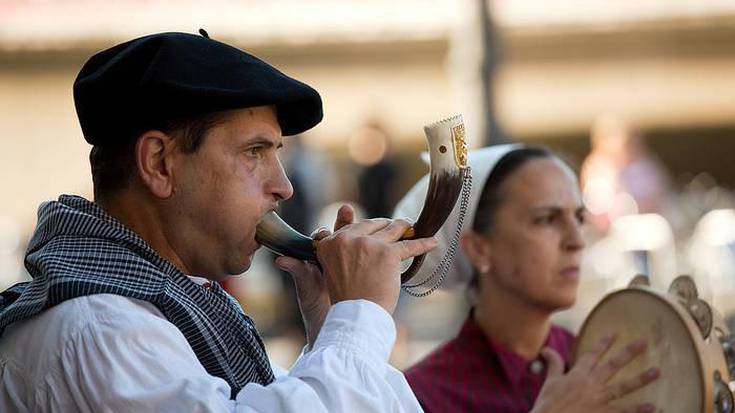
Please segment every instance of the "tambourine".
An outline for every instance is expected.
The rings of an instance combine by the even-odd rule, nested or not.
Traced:
[[[424,127],[430,155],[430,182],[424,206],[414,225],[401,238],[405,240],[430,237],[436,233],[446,220],[460,196],[468,199],[471,182],[470,169],[467,165],[467,148],[463,123],[461,114]],[[289,256],[302,260],[316,262],[316,240],[298,232],[279,217],[275,212],[271,212],[257,225],[256,241],[277,254]],[[402,283],[407,283],[416,273],[424,260],[424,254],[414,258],[409,268],[402,273],[401,278]]]
[[[643,339],[647,341],[648,347],[646,352],[638,357],[617,374],[614,380],[633,376],[652,366],[658,367],[662,373],[659,379],[641,389],[614,400],[613,404],[625,406],[646,402],[653,403],[661,413],[733,413],[733,394],[730,389],[735,377],[735,354],[733,350],[733,338],[722,317],[704,301],[699,298],[695,283],[689,276],[680,276],[673,281],[668,292],[660,292],[650,288],[647,277],[637,276],[627,288],[607,295],[592,311],[582,326],[574,352],[574,360],[582,353],[590,351],[597,342],[612,331],[618,335],[614,344],[601,361],[605,362],[610,355],[615,353],[632,340]]]

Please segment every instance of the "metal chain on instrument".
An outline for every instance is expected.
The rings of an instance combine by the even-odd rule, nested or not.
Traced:
[[[448,247],[447,251],[440,262],[428,277],[418,283],[410,284],[404,284],[402,287],[405,292],[411,296],[419,298],[428,296],[436,290],[443,282],[449,270],[459,245],[459,238],[462,232],[463,224],[469,203],[472,184],[472,177],[470,168],[468,166],[463,172],[464,174],[462,186],[457,227]],[[424,286],[439,276],[434,284],[424,291],[419,291],[418,287]]]

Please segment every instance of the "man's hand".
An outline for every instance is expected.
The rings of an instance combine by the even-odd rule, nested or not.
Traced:
[[[292,276],[295,284],[298,302],[307,336],[307,347],[311,348],[317,337],[329,309],[332,303],[329,297],[326,284],[326,280],[317,266],[306,261],[301,261],[291,257],[282,256],[277,258],[275,262],[278,267]],[[345,205],[339,209],[334,226],[334,232],[354,221],[354,211],[349,205]],[[318,241],[332,234],[328,229],[322,227],[312,233],[311,237]]]
[[[341,301],[355,299],[367,299],[380,305],[390,313],[395,309],[400,289],[400,262],[405,259],[426,253],[436,246],[436,241],[432,238],[403,241],[398,241],[410,226],[408,222],[401,220],[375,219],[354,223],[354,211],[349,205],[343,205],[338,212],[333,233],[326,229],[319,229],[311,235],[317,242],[317,257],[324,271],[323,275],[314,264],[288,257],[277,257],[276,264],[279,268],[291,274],[294,280],[299,304],[307,335],[307,342],[309,347],[314,343],[331,304]]]
[[[390,313],[394,311],[400,291],[400,261],[426,253],[437,245],[435,238],[428,238],[399,241],[410,225],[406,220],[372,219],[355,223],[348,224],[321,240],[317,245],[317,257],[323,269],[329,296],[332,302],[357,299],[365,299],[375,302]]]
[[[657,368],[651,368],[636,376],[616,383],[609,383],[618,371],[646,350],[646,343],[641,340],[634,341],[604,364],[600,364],[600,360],[613,344],[615,336],[610,336],[601,340],[593,351],[581,356],[574,367],[565,375],[563,375],[564,366],[561,357],[553,350],[547,348],[541,351],[548,364],[548,376],[534,407],[531,413],[653,413],[656,407],[647,403],[634,406],[619,407],[608,404],[612,401],[645,386],[658,378],[660,373]]]

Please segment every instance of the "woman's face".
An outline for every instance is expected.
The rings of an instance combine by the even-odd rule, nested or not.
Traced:
[[[579,278],[579,268],[581,255],[584,244],[580,233],[585,214],[576,177],[568,167],[556,158],[535,158],[526,162],[510,174],[500,187],[502,201],[495,213],[490,234],[481,238],[481,254],[473,259],[477,268],[486,267],[487,271],[480,271],[480,297],[486,289],[495,289],[494,293],[500,293],[544,310],[553,311],[574,305]]]

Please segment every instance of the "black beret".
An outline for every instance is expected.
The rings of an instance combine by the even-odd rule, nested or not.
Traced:
[[[320,122],[323,116],[321,98],[317,91],[305,84],[287,76],[263,61],[239,49],[206,37],[183,33],[170,32],[150,35],[126,42],[95,54],[83,66],[74,84],[74,99],[77,113],[85,139],[93,145],[106,145],[132,133],[139,133],[171,121],[178,121],[213,112],[274,104],[283,136],[294,135],[310,129]]]

